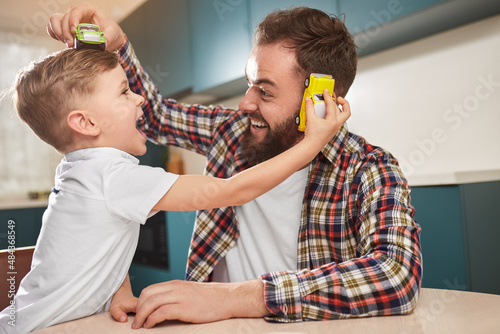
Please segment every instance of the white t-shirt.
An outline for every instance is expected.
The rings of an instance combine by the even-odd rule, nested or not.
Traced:
[[[136,249],[140,226],[153,214],[152,209],[176,181],[178,176],[166,172],[162,169],[139,165],[136,158],[122,151],[112,148],[93,148],[75,151],[67,154],[56,169],[55,188],[49,199],[49,205],[43,216],[43,222],[33,258],[31,270],[21,282],[15,299],[16,315],[15,327],[7,325],[9,309],[5,309],[0,315],[0,326],[10,333],[23,333],[108,310],[111,299],[122,283],[128,271]]]
[[[226,256],[217,265],[214,270],[214,281],[225,282],[236,282],[255,279],[266,273],[283,270],[297,270],[297,244],[303,201],[309,168],[305,168],[293,174],[279,185],[263,195],[248,203],[235,208],[239,231],[240,235],[234,247],[229,250]]]

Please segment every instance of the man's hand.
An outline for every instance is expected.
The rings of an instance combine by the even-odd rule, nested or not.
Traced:
[[[134,312],[135,314],[138,301],[138,298],[133,296],[130,282],[128,273],[124,281],[113,297],[110,307],[110,312],[113,318],[117,321],[122,322],[126,322],[128,319],[127,313]]]
[[[165,320],[178,320],[186,322],[199,323],[216,321],[236,317],[262,317],[269,314],[264,301],[264,290],[263,283],[259,280],[234,283],[202,283],[176,280],[152,285],[144,289],[140,295],[135,318],[131,328],[137,329],[141,327],[150,328]]]
[[[79,23],[89,23],[98,25],[103,33],[104,31],[106,42],[106,50],[110,51],[114,51],[120,48],[125,43],[125,36],[119,25],[99,11],[96,7],[91,4],[84,2],[85,3],[70,7],[66,13],[56,13],[51,16],[47,25],[47,32],[51,37],[64,43],[69,47],[73,47],[74,43],[75,30]]]

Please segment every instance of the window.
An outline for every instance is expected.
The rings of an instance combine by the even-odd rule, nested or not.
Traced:
[[[0,200],[27,199],[29,191],[49,191],[53,185],[55,169],[62,157],[50,146],[38,138],[27,125],[21,122],[14,109],[10,95],[5,95],[0,102]],[[19,69],[25,67],[32,61],[52,53],[45,47],[23,44],[14,44],[0,41],[0,89],[3,95],[9,90]]]

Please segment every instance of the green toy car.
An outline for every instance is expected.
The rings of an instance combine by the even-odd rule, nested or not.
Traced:
[[[105,50],[105,40],[104,33],[101,31],[99,26],[92,24],[83,23],[78,25],[77,29],[75,29],[75,41],[74,46],[76,49],[87,48],[102,50]]]

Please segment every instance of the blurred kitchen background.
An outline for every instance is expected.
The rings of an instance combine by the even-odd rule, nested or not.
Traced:
[[[342,17],[356,40],[360,56],[358,74],[347,96],[352,108],[352,118],[347,122],[350,130],[363,136],[371,143],[386,148],[397,157],[413,189],[412,198],[417,220],[423,227],[422,242],[424,254],[424,286],[496,293],[500,293],[496,278],[500,273],[500,263],[486,259],[500,257],[495,237],[500,233],[500,216],[494,209],[500,200],[500,0],[199,0],[91,0],[97,7],[120,23],[134,47],[144,68],[149,72],[163,94],[185,103],[222,104],[236,109],[246,89],[244,67],[252,42],[253,31],[261,19],[273,9],[304,5],[317,8]],[[46,36],[45,26],[51,13],[66,11],[69,6],[80,2],[69,0],[23,0],[19,1],[3,1],[0,16],[0,90],[5,93],[0,105],[0,248],[6,248],[4,226],[10,218],[17,221],[19,246],[33,244],[38,233],[41,215],[46,205],[43,193],[52,188],[54,170],[61,158],[55,151],[32,134],[30,129],[19,121],[6,94],[18,70],[30,62],[62,48],[62,44]],[[183,277],[188,243],[191,236],[194,212],[184,213],[167,213],[163,240],[157,241],[164,246],[167,259],[163,265],[138,260],[131,270],[135,292],[154,282]],[[169,157],[187,173],[202,173],[205,158],[195,153],[150,146],[148,154],[140,160],[148,164],[165,166],[165,157]],[[28,200],[28,193],[42,199]]]

